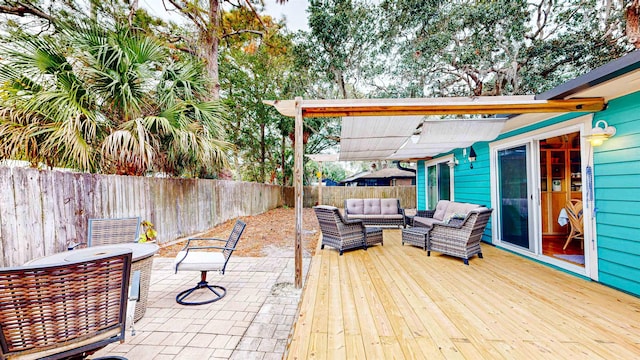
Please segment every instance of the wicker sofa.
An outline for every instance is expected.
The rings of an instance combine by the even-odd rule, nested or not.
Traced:
[[[344,201],[344,212],[346,220],[362,220],[364,225],[377,226],[392,226],[405,227],[406,223],[404,209],[400,207],[400,203],[399,199],[391,198],[385,199],[373,198],[371,199],[348,199]]]
[[[475,255],[482,259],[482,253],[480,243],[483,234],[493,209],[473,204],[461,203],[440,200],[434,211],[420,211],[414,218],[414,226],[429,228],[428,256],[432,250],[448,255],[462,258],[465,264],[468,265],[468,259]]]

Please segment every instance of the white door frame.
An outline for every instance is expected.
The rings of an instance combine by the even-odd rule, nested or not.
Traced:
[[[441,163],[447,163],[456,161],[454,154],[448,155],[432,159],[424,162],[424,173],[423,175],[425,180],[424,184],[425,188],[425,204],[428,208],[429,200],[429,188],[428,168],[432,166],[436,166]],[[451,201],[455,201],[454,167],[449,165],[450,179],[450,193]]]
[[[523,255],[593,279],[598,281],[598,270],[597,237],[595,231],[595,224],[593,200],[588,197],[587,167],[593,165],[593,152],[590,143],[584,139],[585,131],[590,130],[592,125],[593,114],[588,114],[570,120],[490,143],[490,165],[491,197],[492,207],[497,210],[491,218],[492,224],[492,238],[493,244]],[[584,233],[585,267],[578,266],[541,254],[541,214],[539,154],[539,140],[566,134],[579,131],[581,138],[581,162],[583,179],[582,194],[583,203]],[[534,228],[532,234],[535,240],[534,253],[530,252],[502,241],[499,237],[499,207],[497,169],[497,161],[498,151],[526,144],[530,143],[531,153],[531,176],[529,180],[534,196],[529,226]]]

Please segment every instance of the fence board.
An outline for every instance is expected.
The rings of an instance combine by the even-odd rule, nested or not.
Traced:
[[[56,235],[55,203],[52,201],[55,197],[55,185],[53,181],[51,172],[44,172],[40,174],[40,186],[42,193],[42,224],[44,247],[44,253],[53,253],[58,251],[58,241]]]
[[[39,179],[40,177],[39,171],[35,169],[28,169],[24,181],[24,185],[22,189],[22,194],[25,201],[24,205],[25,207],[23,211],[16,210],[18,216],[22,215],[25,219],[26,229],[21,235],[25,246],[27,250],[26,254],[27,258],[22,258],[23,262],[35,257],[41,257],[45,254],[44,245],[44,230],[42,226],[42,215],[43,213],[40,183]],[[32,241],[24,241],[28,239]]]
[[[0,185],[1,189],[0,194],[0,233],[2,236],[2,259],[5,264],[10,263],[14,263],[13,255],[16,250],[14,247],[15,245],[13,239],[16,239],[17,229],[17,221],[13,182],[14,180],[12,170],[8,168],[0,168]]]

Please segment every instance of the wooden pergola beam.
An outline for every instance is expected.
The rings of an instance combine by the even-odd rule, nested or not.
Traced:
[[[562,100],[537,100],[532,96],[504,96],[498,97],[484,96],[482,97],[423,98],[417,99],[350,99],[328,100],[304,100],[302,107],[302,116],[306,118],[315,117],[368,116],[434,115],[477,114],[507,114],[540,113],[591,112],[603,110],[605,106],[604,98],[600,97],[592,98],[577,98]],[[296,117],[295,100],[271,100],[264,103],[274,106],[283,116]]]

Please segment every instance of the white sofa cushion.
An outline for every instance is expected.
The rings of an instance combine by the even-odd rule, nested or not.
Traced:
[[[347,199],[346,204],[347,210],[346,208],[347,213],[351,215],[354,214],[364,214],[364,200],[362,199]]]
[[[381,213],[380,199],[375,198],[377,199],[364,199],[364,214],[367,215],[380,215]]]
[[[174,259],[174,269],[177,264],[176,271],[220,271],[224,265],[225,261],[224,255],[220,252],[196,251],[180,251]]]
[[[434,223],[435,224],[441,224],[444,222],[443,221],[433,218],[421,217],[417,217],[417,216],[413,218],[414,223],[414,227],[416,223],[420,223],[422,226],[427,227],[432,227]]]
[[[380,199],[381,214],[384,215],[394,215],[398,214],[398,200],[394,198],[392,199],[387,198],[387,199]]]
[[[444,218],[446,214],[448,206],[450,202],[451,201],[445,200],[441,200],[437,202],[436,208],[433,217],[434,219],[442,221]]]

